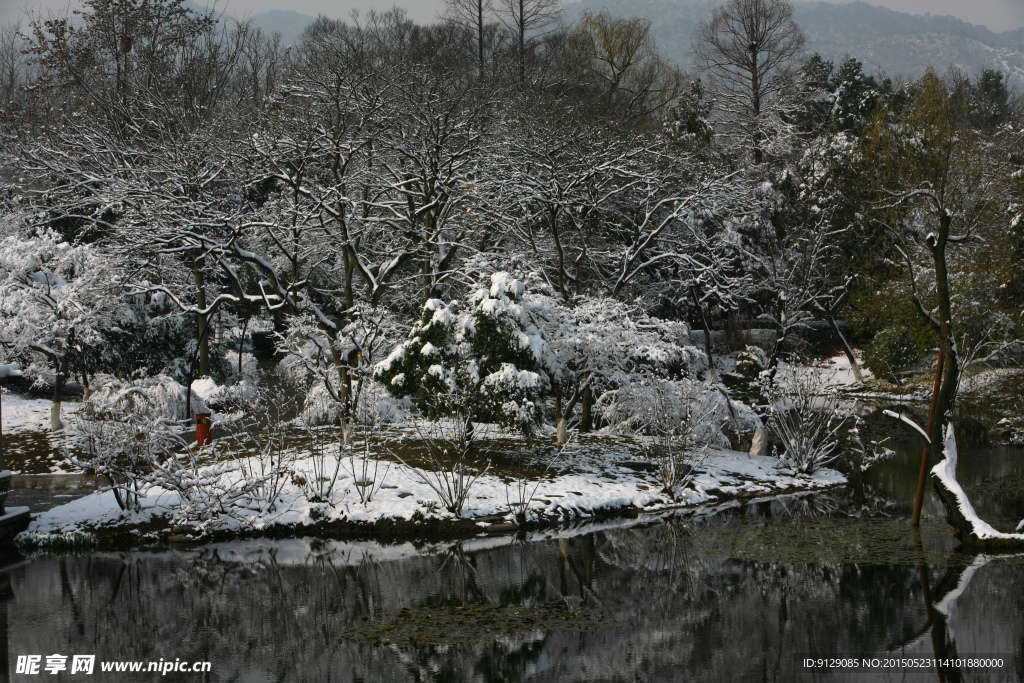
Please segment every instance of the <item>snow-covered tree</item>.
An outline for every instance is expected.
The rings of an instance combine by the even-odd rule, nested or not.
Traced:
[[[9,354],[24,356],[32,362],[26,370],[41,383],[52,373],[54,387],[51,428],[58,431],[62,426],[60,414],[64,385],[74,370],[87,375],[89,368],[85,367],[85,350],[88,345],[99,343],[105,330],[115,328],[120,321],[129,318],[123,301],[122,279],[110,258],[87,245],[71,245],[53,231],[29,238],[9,237],[0,242],[0,340]]]
[[[788,109],[787,95],[792,88],[798,69],[797,59],[807,37],[793,20],[794,7],[788,0],[731,0],[715,10],[710,21],[700,25],[694,35],[692,49],[698,63],[710,75],[718,95],[717,103],[728,126],[723,132],[734,137],[738,145],[749,151],[755,164],[760,164],[785,135]]]
[[[618,252],[614,245],[614,224],[621,221],[620,208],[652,158],[652,141],[638,136],[621,136],[611,129],[601,130],[581,129],[572,120],[554,120],[540,126],[516,119],[503,122],[501,135],[487,150],[485,175],[493,179],[499,214],[522,250],[537,260],[538,271],[566,303],[583,294],[595,294],[609,286],[605,280]]]
[[[582,407],[581,426],[588,431],[592,423],[591,410],[597,398],[603,394],[652,377],[701,377],[708,369],[707,357],[690,342],[686,324],[649,318],[636,309],[616,300],[584,297],[571,308],[548,296],[530,293],[524,300],[532,318],[543,331],[557,362],[552,388],[559,444],[568,442],[568,430],[578,407]]]
[[[416,406],[431,419],[451,417],[464,422],[483,421],[494,422],[508,428],[527,432],[542,419],[542,399],[551,391],[552,377],[557,371],[556,359],[540,331],[532,322],[523,303],[525,285],[505,272],[492,274],[490,282],[473,290],[462,307],[431,298],[424,306],[420,321],[412,328],[407,338],[383,361],[376,366],[375,377],[396,397],[412,397]]]

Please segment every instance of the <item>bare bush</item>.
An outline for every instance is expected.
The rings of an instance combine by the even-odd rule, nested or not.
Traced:
[[[777,375],[768,392],[769,404],[769,428],[783,446],[782,452],[777,454],[780,464],[802,474],[812,474],[817,470],[835,462],[840,456],[844,433],[848,427],[848,419],[841,407],[841,395],[837,387],[829,383],[820,372],[812,368],[792,367]]]
[[[413,468],[395,450],[391,451],[394,457],[411,469],[415,475],[436,493],[442,505],[455,516],[460,516],[473,484],[491,467],[491,462],[476,440],[469,399],[459,391],[437,398],[443,401],[451,417],[427,421],[414,421],[418,437],[426,447],[424,468]]]
[[[353,485],[362,505],[371,502],[373,497],[383,485],[390,468],[390,463],[385,463],[383,473],[380,472],[382,462],[373,454],[386,448],[385,441],[381,436],[375,443],[373,439],[374,435],[379,433],[377,425],[358,423],[354,426],[355,433],[353,443],[342,448],[347,455],[346,461],[348,471],[353,480]]]
[[[373,455],[386,442],[382,436],[374,440],[375,435],[379,435],[382,419],[379,413],[368,413],[361,421],[354,421],[342,428],[350,430],[347,439],[334,428],[327,426],[318,426],[323,415],[337,409],[338,403],[326,396],[321,395],[312,402],[308,397],[302,416],[302,424],[309,439],[309,468],[301,483],[304,494],[311,503],[325,503],[329,502],[339,480],[350,476],[359,501],[365,505],[381,487],[391,464],[385,463],[381,473],[381,461]]]
[[[179,428],[176,422],[159,413],[152,398],[142,388],[134,387],[123,391],[106,401],[86,400],[70,428],[74,452],[65,445],[64,454],[70,463],[107,480],[121,510],[136,511],[140,509],[139,500],[152,485],[152,473],[166,461],[175,459],[175,451],[187,450],[187,444],[178,434]]]
[[[517,456],[512,477],[512,482],[515,492],[514,496],[510,491],[511,485],[506,481],[506,499],[510,509],[519,523],[526,521],[526,512],[532,502],[536,498],[538,489],[544,480],[544,476],[556,460],[561,460],[573,454],[577,445],[570,436],[568,441],[545,455],[539,456],[534,455],[528,447],[520,450]],[[534,476],[527,475],[531,470],[535,472],[539,469],[541,473]]]
[[[341,473],[345,452],[344,445],[337,443],[335,430],[329,427],[315,426],[303,423],[309,442],[308,456],[309,468],[305,477],[297,473],[293,478],[300,485],[307,500],[312,503],[323,503],[329,501]]]
[[[296,449],[287,447],[287,424],[280,420],[280,415],[294,410],[295,406],[275,401],[264,391],[257,391],[247,407],[246,416],[234,424],[236,428],[224,438],[227,452],[234,460],[241,478],[238,485],[246,494],[248,509],[258,512],[271,512],[276,510],[282,494],[289,482],[299,483],[295,469]]]
[[[697,468],[707,459],[709,442],[718,431],[715,425],[717,421],[718,395],[698,384],[663,380],[654,380],[620,391],[616,401],[609,406],[606,415],[618,423],[620,429],[644,437],[643,448],[653,462],[657,463],[659,480],[664,492],[676,500],[695,475]]]
[[[284,430],[278,425],[269,423],[265,425],[255,425],[249,429],[240,430],[231,436],[236,450],[244,455],[236,461],[245,487],[251,493],[251,501],[257,511],[274,511],[293,471],[295,453],[286,447]]]

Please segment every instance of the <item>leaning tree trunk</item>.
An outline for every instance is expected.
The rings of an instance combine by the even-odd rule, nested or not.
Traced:
[[[863,383],[863,377],[858,362],[852,349],[845,337],[842,333],[833,314],[829,313],[825,316],[834,334],[840,343],[844,353],[847,357],[851,365],[852,372],[857,383]]]
[[[951,302],[946,255],[951,219],[947,211],[940,216],[940,232],[931,246],[934,265],[939,320],[929,319],[939,332],[940,348],[946,359],[936,400],[935,418],[928,436],[933,447],[930,451],[938,450],[938,445],[943,444],[944,457],[932,471],[933,486],[945,510],[947,522],[954,530],[954,535],[970,550],[1018,550],[1024,547],[1024,534],[1005,534],[997,531],[978,517],[966,494],[956,479],[957,453],[954,430],[950,424],[952,409],[955,401],[959,371],[959,361],[953,335]]]
[[[586,394],[590,387],[589,373],[588,373],[581,386],[577,386],[572,395],[563,403],[561,396],[556,396],[556,403],[557,423],[556,428],[557,442],[560,446],[568,443],[567,423],[572,414],[575,407]]]
[[[1017,551],[1024,550],[1024,534],[999,532],[978,517],[966,493],[956,479],[957,453],[954,429],[949,425],[943,444],[944,458],[932,470],[932,480],[934,488],[945,510],[947,523],[953,528],[955,537],[970,551]]]

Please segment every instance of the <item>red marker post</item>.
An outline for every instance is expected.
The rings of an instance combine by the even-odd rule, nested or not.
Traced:
[[[210,422],[211,413],[201,413],[195,415],[196,425],[196,436],[197,444],[201,446],[208,442],[210,439],[210,435],[209,437],[211,421]]]

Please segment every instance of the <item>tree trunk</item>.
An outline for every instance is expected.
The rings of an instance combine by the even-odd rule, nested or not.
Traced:
[[[786,335],[784,330],[781,328],[777,331],[776,338],[772,352],[768,359],[767,376],[767,386],[769,390],[774,383],[778,369],[778,365],[781,359],[782,350]]]
[[[83,402],[88,399],[91,392],[87,367],[86,364],[85,355],[84,351],[79,350],[79,360],[81,372],[81,376],[83,387]]]
[[[556,433],[557,437],[557,443],[560,445],[564,445],[568,442],[567,427],[567,421],[565,417],[560,414],[557,419],[557,429]]]
[[[827,319],[833,332],[839,341],[850,363],[855,379],[857,383],[863,383],[863,377],[856,358],[851,347],[841,332],[833,315],[827,314]]]
[[[60,359],[55,363],[56,371],[53,398],[53,403],[51,407],[51,431],[58,431],[62,429],[61,412],[61,406],[66,373],[68,364],[66,359]]]
[[[764,427],[757,429],[753,438],[749,454],[754,455],[767,455],[768,449],[768,439]]]
[[[582,397],[581,420],[580,431],[583,433],[588,433],[592,431],[593,427],[593,418],[592,411],[594,403],[593,389],[589,387],[584,390]]]
[[[525,0],[519,0],[518,32],[519,64],[520,85],[525,85],[525,18],[524,11]]]
[[[933,486],[946,512],[946,521],[954,529],[954,535],[967,549],[978,552],[983,551],[996,551],[1019,550],[1024,548],[1024,534],[1009,534],[993,537],[990,530],[986,530],[983,521],[978,529],[975,522],[965,516],[965,509],[973,513],[973,508],[966,494],[955,479],[957,460],[955,444],[955,438],[951,428],[947,433],[949,443],[945,440],[938,442],[945,445],[940,449],[945,459],[952,462],[942,463],[948,466],[947,472],[953,475],[953,482],[948,484],[933,471],[932,476]],[[936,446],[930,451],[937,451],[941,448]]]
[[[199,339],[199,377],[209,376],[209,340],[205,332],[208,321],[207,315],[197,313],[197,324]],[[202,269],[202,257],[193,254],[193,268],[195,285],[197,290],[197,308],[206,309],[205,284]]]
[[[349,375],[349,369],[338,348],[336,331],[322,328],[329,338],[332,360],[338,373],[341,387],[340,394],[340,408],[339,423],[342,428],[342,440],[344,445],[351,445],[352,428],[349,407],[349,398],[351,385]]]
[[[953,338],[953,329],[951,315],[951,304],[946,257],[946,250],[951,220],[948,211],[941,216],[939,234],[931,250],[935,269],[935,285],[938,303],[939,320],[936,329],[940,338],[940,346],[946,359],[936,405],[936,417],[929,435],[932,444],[943,443],[943,434],[955,400],[959,369],[959,358]]]
[[[352,423],[351,396],[352,396],[351,383],[351,374],[350,369],[347,365],[342,365],[340,370],[341,386],[341,403],[342,431],[342,440],[344,445],[351,445],[353,428]]]
[[[760,78],[758,61],[759,55],[756,43],[752,43],[750,48],[751,52],[751,85],[752,127],[753,159],[754,163],[758,165],[763,162],[763,153],[761,145],[761,133],[759,127],[761,108]]]
[[[241,378],[243,367],[244,340],[248,324],[249,324],[252,314],[251,308],[248,308],[246,312],[246,316],[244,320],[239,340],[238,359],[238,374]]]
[[[421,276],[423,284],[423,302],[424,306],[431,297],[432,285],[430,263],[429,259],[423,259],[421,266]]]
[[[939,333],[941,351],[946,358],[936,402],[935,418],[929,434],[932,452],[938,450],[938,444],[946,444],[945,434],[955,400],[959,371],[959,361],[953,334],[946,251],[952,218],[950,212],[943,209],[940,215],[940,230],[931,247],[935,272],[935,289],[937,296],[939,320],[929,320]],[[971,506],[965,492],[952,490],[933,472],[933,486],[945,509],[947,521],[954,530],[955,534],[964,545],[977,550],[999,550],[1024,547],[1024,535],[1017,539],[995,538],[979,538],[972,522],[965,517],[962,506]],[[956,459],[955,454],[955,439],[950,432],[951,445],[943,450],[945,458],[953,457],[952,474],[955,480]]]
[[[706,316],[704,308],[696,291],[696,287],[691,287],[691,295],[695,305],[698,309],[704,335],[704,342],[705,352],[708,358],[710,375],[713,383],[725,400],[727,408],[739,441],[737,447],[743,447],[745,442],[740,425],[727,390],[724,385],[720,383],[714,361],[714,356],[712,348],[710,326]]]
[[[479,70],[479,75],[482,82],[485,77],[484,42],[484,29],[483,6],[483,0],[477,0],[477,30],[478,48]]]

